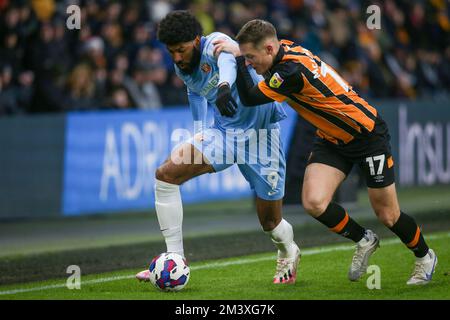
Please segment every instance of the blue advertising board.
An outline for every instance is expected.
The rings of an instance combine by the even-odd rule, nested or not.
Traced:
[[[66,125],[66,139],[62,212],[66,216],[105,212],[149,209],[154,207],[154,192],[155,172],[159,165],[169,156],[172,149],[181,141],[177,139],[173,142],[175,129],[183,128],[186,133],[183,140],[188,139],[193,131],[192,117],[188,106],[154,111],[125,111],[68,113]],[[184,203],[191,203],[218,200],[237,199],[251,196],[250,187],[241,174],[237,166],[233,166],[219,173],[200,176],[182,185],[181,192]],[[282,121],[281,140],[286,151],[292,128],[295,123],[296,115],[292,108],[287,108],[288,118]],[[213,121],[211,116],[208,121]]]

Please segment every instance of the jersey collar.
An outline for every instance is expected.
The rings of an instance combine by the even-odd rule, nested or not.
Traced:
[[[280,42],[280,45],[279,50],[276,56],[275,57],[274,61],[274,65],[280,63],[285,53],[285,51],[283,46]]]
[[[207,39],[205,36],[203,36],[201,37],[200,46],[200,53],[203,53],[204,46]]]
[[[278,51],[274,59],[273,64],[269,72],[272,73],[277,64],[281,62],[284,55],[285,55],[285,51],[283,46],[280,42],[280,46]]]

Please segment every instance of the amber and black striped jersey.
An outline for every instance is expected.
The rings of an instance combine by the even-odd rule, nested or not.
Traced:
[[[259,91],[268,98],[281,102],[285,101],[308,121],[318,128],[317,134],[321,137],[336,144],[346,144],[362,134],[370,132],[374,129],[377,118],[377,110],[360,97],[351,87],[333,68],[322,61],[308,50],[291,41],[281,40],[281,45],[272,67],[268,72],[264,80],[258,83]]]

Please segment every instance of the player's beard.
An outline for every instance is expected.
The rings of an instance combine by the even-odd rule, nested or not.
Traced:
[[[191,60],[188,65],[187,68],[181,69],[180,67],[179,69],[183,74],[188,75],[192,74],[194,71],[198,66],[200,62],[201,57],[201,53],[199,49],[194,46],[193,49],[193,54]]]

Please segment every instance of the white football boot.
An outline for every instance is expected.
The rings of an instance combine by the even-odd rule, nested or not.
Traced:
[[[300,259],[301,255],[300,250],[294,242],[295,250],[293,256],[282,258],[281,259],[280,254],[278,254],[276,271],[273,280],[273,284],[287,284],[296,282],[297,273],[297,269]]]
[[[379,246],[379,238],[374,232],[370,230],[366,230],[364,237],[356,245],[356,250],[353,256],[351,265],[348,274],[348,278],[352,281],[356,281],[362,277],[366,273],[370,256],[372,255]]]
[[[425,257],[421,258],[416,258],[415,266],[412,274],[410,278],[407,282],[408,285],[421,285],[429,283],[432,279],[432,276],[435,271],[435,268],[437,264],[438,260],[436,255],[432,249],[429,250]]]

